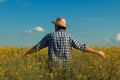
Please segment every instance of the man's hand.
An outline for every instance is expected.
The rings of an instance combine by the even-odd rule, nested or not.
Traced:
[[[34,47],[33,47],[28,51],[25,53],[25,57],[26,56],[35,52],[37,52],[36,47],[35,45]]]
[[[97,53],[105,59],[106,58],[106,54],[102,51],[98,51]]]
[[[29,52],[26,52],[24,56],[28,56],[29,54]]]

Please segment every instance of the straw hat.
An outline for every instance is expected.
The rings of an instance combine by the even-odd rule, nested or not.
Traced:
[[[66,20],[64,18],[58,17],[55,22],[53,20],[52,23],[58,26],[64,27],[67,28],[69,26],[66,24]]]

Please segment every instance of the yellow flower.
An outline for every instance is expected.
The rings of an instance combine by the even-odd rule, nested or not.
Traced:
[[[20,57],[19,56],[16,52],[16,57]]]
[[[87,78],[87,76],[84,76],[84,80],[88,79]]]
[[[37,65],[41,65],[43,63],[39,62],[38,61]]]
[[[80,74],[80,75],[75,76],[78,78],[76,79],[80,79],[84,76]]]
[[[53,74],[51,72],[49,75],[52,80],[53,78]]]
[[[20,74],[17,72],[15,72],[15,75],[18,76]]]

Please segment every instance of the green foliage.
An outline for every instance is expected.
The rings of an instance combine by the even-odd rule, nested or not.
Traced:
[[[47,48],[40,51],[34,54],[32,54],[26,57],[24,55],[29,49],[30,48],[8,47],[0,47],[0,80],[120,80],[120,48],[118,47],[114,47],[93,47],[98,50],[102,50],[107,53],[107,58],[105,59],[102,58],[96,54],[84,53],[81,52],[81,51],[73,49],[72,52],[72,60],[68,61],[68,67],[63,69],[60,65],[61,63],[62,62],[57,62],[60,64],[56,66],[58,67],[54,67],[53,66],[52,71],[50,71],[48,57],[47,50],[48,50]]]

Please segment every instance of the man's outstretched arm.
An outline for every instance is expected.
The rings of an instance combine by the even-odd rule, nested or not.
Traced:
[[[104,58],[106,58],[106,54],[102,51],[98,51],[93,49],[88,46],[86,46],[85,49],[85,51],[93,54],[98,54]]]
[[[26,56],[29,54],[31,54],[38,51],[43,48],[47,47],[48,45],[49,38],[49,34],[47,34],[47,35],[43,37],[43,38],[38,44],[33,47],[28,51],[25,53],[25,57]]]
[[[82,43],[71,37],[70,38],[72,47],[73,47],[82,51],[88,52],[94,54],[98,54],[104,58],[106,58],[106,56],[104,52],[103,51],[99,51],[95,50],[83,43]]]

